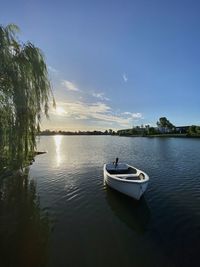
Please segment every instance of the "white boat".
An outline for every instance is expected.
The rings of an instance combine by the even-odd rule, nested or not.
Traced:
[[[104,181],[112,188],[118,191],[138,200],[140,199],[143,194],[146,190],[148,185],[149,177],[146,173],[134,167],[127,164],[121,163],[112,163],[110,164],[104,164]]]

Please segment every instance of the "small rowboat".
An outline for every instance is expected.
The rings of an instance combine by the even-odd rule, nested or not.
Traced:
[[[149,177],[146,173],[134,167],[127,164],[121,163],[113,163],[111,164],[104,164],[104,181],[112,188],[118,191],[138,200],[140,199],[143,194],[146,190],[148,185]]]

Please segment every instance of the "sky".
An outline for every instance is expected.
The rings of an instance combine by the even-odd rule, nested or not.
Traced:
[[[165,116],[176,126],[200,124],[200,107],[199,103],[200,95],[200,2],[192,0],[105,0],[74,0],[70,1],[34,0],[9,0],[1,1],[0,24],[5,25],[13,22],[21,28],[20,38],[23,42],[30,41],[40,48],[44,53],[57,106],[56,110],[51,107],[49,112],[50,120],[42,119],[42,129],[75,131],[80,130],[97,130],[131,128],[137,125],[148,125],[155,126],[159,118]]]

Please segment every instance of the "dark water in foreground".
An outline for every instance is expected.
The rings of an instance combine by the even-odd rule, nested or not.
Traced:
[[[41,137],[38,150],[47,150],[47,154],[37,156],[35,162],[30,168],[28,176],[20,177],[10,177],[0,181],[0,267],[14,266],[26,267],[55,266],[88,266],[134,266],[138,267],[173,266],[183,267],[194,266],[199,266],[200,232],[200,140],[196,139],[154,138],[135,138],[103,136],[56,136],[52,137]],[[141,201],[137,202],[110,189],[104,185],[102,167],[105,162],[113,161],[116,156],[148,173],[150,177],[149,187]]]

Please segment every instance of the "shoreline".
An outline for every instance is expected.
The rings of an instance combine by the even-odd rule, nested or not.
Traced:
[[[38,137],[43,136],[54,136],[58,135],[63,136],[110,136],[127,137],[141,137],[156,138],[154,137],[163,138],[167,137],[180,138],[200,138],[200,135],[192,135],[190,136],[186,134],[164,134],[146,135],[128,135],[124,134],[120,135],[115,134],[111,135],[107,134],[108,135],[102,134],[62,134],[59,133],[55,134],[42,134],[38,135]],[[42,154],[46,152],[40,152],[37,154]]]
[[[196,136],[189,136],[186,134],[160,134],[160,135],[158,134],[156,135],[120,135],[120,137],[140,137],[155,138],[200,138],[200,135]]]

